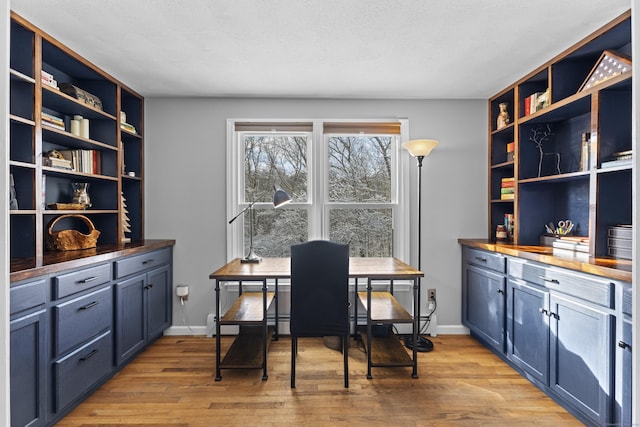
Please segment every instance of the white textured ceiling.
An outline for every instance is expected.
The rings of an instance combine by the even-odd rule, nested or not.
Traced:
[[[438,99],[445,98],[487,98],[631,7],[631,0],[216,0],[10,0],[11,9],[145,96],[269,97]]]

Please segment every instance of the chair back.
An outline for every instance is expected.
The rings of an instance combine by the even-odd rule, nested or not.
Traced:
[[[291,246],[291,303],[290,330],[292,335],[301,337],[338,336],[344,336],[349,334],[349,305],[348,301],[349,265],[349,245],[321,240],[317,240]]]

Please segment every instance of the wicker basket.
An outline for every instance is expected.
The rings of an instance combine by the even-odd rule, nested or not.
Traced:
[[[68,214],[59,216],[52,220],[48,226],[48,245],[50,249],[60,251],[78,250],[80,249],[95,248],[100,232],[95,227],[92,221],[87,217],[83,215]],[[76,230],[62,230],[54,231],[53,229],[56,223],[65,218],[74,218],[81,219],[89,228],[89,234],[83,234]]]

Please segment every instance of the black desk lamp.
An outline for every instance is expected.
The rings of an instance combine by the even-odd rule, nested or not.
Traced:
[[[233,223],[239,216],[248,211],[249,212],[250,226],[250,245],[248,254],[243,258],[241,259],[241,263],[258,263],[262,260],[255,252],[253,246],[254,224],[254,212],[253,207],[257,200],[252,202],[244,209],[229,221],[229,224]],[[290,196],[284,190],[278,189],[274,186],[273,204],[275,209],[290,202],[291,200]],[[260,199],[266,192],[260,195],[257,199]]]
[[[419,172],[418,185],[418,270],[421,270],[421,218],[422,168],[422,161],[438,144],[436,140],[420,139],[408,141],[402,144],[403,149],[407,150],[409,154],[417,159]],[[415,350],[424,352],[433,350],[433,344],[429,339],[422,337],[418,333],[418,342]],[[418,310],[420,310],[421,302],[421,286],[420,282],[421,278],[418,278]],[[413,350],[413,338],[410,337],[405,340],[405,346]],[[420,311],[417,314],[419,325],[420,323]]]

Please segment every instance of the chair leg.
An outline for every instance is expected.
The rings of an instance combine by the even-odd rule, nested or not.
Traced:
[[[344,374],[345,388],[349,388],[348,371],[348,354],[349,340],[349,336],[348,334],[343,337],[343,345],[344,367]]]
[[[291,384],[291,388],[295,388],[295,375],[296,365],[297,343],[297,337],[293,336],[291,336],[291,372],[290,376]]]

